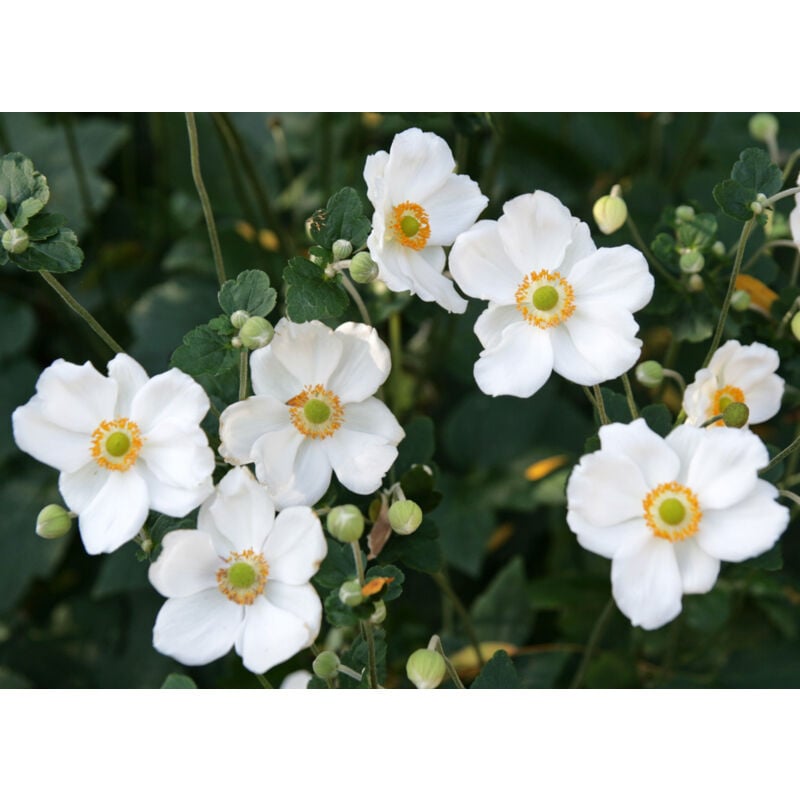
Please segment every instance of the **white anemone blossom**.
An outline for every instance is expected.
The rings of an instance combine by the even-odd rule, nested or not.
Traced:
[[[455,161],[447,143],[437,135],[412,128],[395,136],[389,152],[381,151],[367,158],[364,171],[368,197],[375,210],[372,221],[373,228],[367,243],[371,255],[379,267],[379,276],[392,291],[409,291],[426,301],[434,301],[450,312],[464,313],[468,302],[456,292],[451,280],[443,274],[446,258],[444,247],[452,245],[458,235],[471,226],[488,203],[475,181],[464,175],[454,175]]]
[[[293,323],[283,318],[277,325],[271,344],[253,352],[250,363],[254,396],[227,407],[220,419],[221,455],[231,464],[255,463],[257,479],[268,486],[278,508],[290,505],[313,505],[328,489],[333,471],[344,486],[357,494],[370,494],[379,488],[386,472],[397,457],[397,445],[405,434],[390,410],[373,395],[389,375],[391,364],[390,352],[372,327],[358,323],[346,322],[334,330],[319,322]]]
[[[791,213],[790,212],[789,220],[792,237],[796,245],[800,248],[800,194],[795,194],[795,207]],[[798,174],[797,182],[800,187],[800,174]]]
[[[739,562],[756,556],[771,548],[788,525],[789,511],[777,502],[777,488],[758,477],[758,470],[768,463],[767,449],[758,437],[746,430],[727,428],[702,429],[684,424],[663,439],[651,430],[641,418],[629,424],[608,424],[600,429],[601,450],[581,457],[567,484],[568,524],[583,548],[612,560],[611,577],[613,597],[621,611],[636,625],[646,629],[655,629],[673,620],[682,610],[682,595],[709,592],[717,579],[721,560]]]
[[[745,403],[749,410],[749,425],[767,421],[779,411],[784,388],[784,380],[775,373],[779,366],[779,356],[775,350],[760,343],[743,346],[738,341],[730,340],[715,352],[707,367],[696,372],[694,381],[685,390],[683,404],[689,425],[702,425],[707,419],[721,414],[731,402]],[[720,426],[725,425],[721,420],[714,424]]]
[[[175,368],[149,379],[143,368],[126,354],[118,354],[108,365],[108,377],[101,375],[89,361],[80,366],[60,359],[44,370],[36,385],[36,395],[26,404],[16,409],[12,416],[15,441],[24,452],[60,471],[59,489],[69,509],[77,514],[82,541],[89,554],[113,551],[137,535],[150,509],[179,518],[194,509],[211,493],[214,456],[200,425],[210,406],[205,392],[192,378]]]
[[[310,581],[328,552],[319,519],[309,507],[288,507],[276,516],[274,505],[265,487],[257,483],[247,468],[235,468],[220,481],[214,494],[200,508],[196,530],[175,530],[164,536],[162,552],[149,569],[149,578],[154,587],[167,598],[156,619],[153,635],[154,649],[187,665],[200,665],[215,660],[234,648],[248,670],[260,674],[312,644],[320,631],[322,604]]]
[[[489,301],[489,306],[477,320],[474,330],[484,348],[474,369],[475,380],[484,394],[529,397],[543,386],[553,371],[576,384],[591,385],[620,376],[636,363],[642,347],[633,313],[645,306],[652,296],[654,283],[642,253],[629,246],[596,249],[586,224],[576,219],[560,201],[549,193],[539,191],[509,200],[499,221],[480,221],[457,239],[450,256],[451,271],[457,284],[466,294]]]

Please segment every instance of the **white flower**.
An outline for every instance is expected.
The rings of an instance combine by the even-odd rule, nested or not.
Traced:
[[[789,220],[792,237],[796,245],[800,248],[800,194],[794,195],[795,201],[795,207],[791,213],[790,212]],[[798,174],[797,182],[800,187],[800,174]]]
[[[757,436],[746,430],[724,428],[702,429],[683,424],[662,440],[640,419],[626,425],[615,423],[600,428],[601,450],[582,457],[567,483],[568,524],[584,548],[612,560],[612,592],[618,607],[634,624],[650,630],[666,624],[680,613],[682,594],[707,593],[715,584],[721,560],[739,562],[758,555],[771,548],[789,523],[789,510],[776,502],[778,492],[772,484],[758,478],[757,471],[768,463],[767,449]]]
[[[12,417],[15,441],[22,450],[60,472],[59,489],[69,509],[78,514],[80,532],[85,548],[91,554],[113,551],[137,535],[150,509],[179,518],[197,507],[211,493],[214,456],[200,425],[210,405],[205,392],[194,380],[176,368],[150,379],[138,362],[121,353],[108,363],[108,378],[100,374],[88,361],[81,366],[59,359],[43,371],[36,385],[37,393],[26,405],[17,408]]]
[[[368,197],[375,209],[368,245],[371,256],[379,265],[379,277],[394,291],[410,291],[426,301],[435,301],[450,312],[463,313],[468,303],[456,291],[450,279],[442,275],[446,259],[444,249],[475,221],[488,202],[476,183],[467,176],[453,174],[455,162],[447,143],[437,135],[412,128],[395,136],[389,152],[381,151],[367,158],[364,171]]]
[[[160,593],[169,598],[158,613],[153,634],[153,645],[158,651],[188,665],[206,664],[226,654],[233,646],[247,669],[261,674],[312,644],[319,633],[322,609],[319,598],[310,581],[328,550],[319,520],[309,507],[285,508],[276,518],[274,506],[265,487],[259,485],[245,467],[231,470],[216,487],[216,492],[202,505],[198,517],[198,530],[175,530],[164,536],[162,553],[149,569],[149,580]]]
[[[556,197],[539,191],[512,199],[504,205],[504,213],[498,221],[480,221],[457,239],[449,258],[454,279],[465,294],[491,301],[475,324],[475,332],[484,348],[474,370],[477,384],[485,394],[530,397],[544,385],[553,370],[576,384],[593,385],[625,373],[638,359],[641,347],[633,314],[651,299],[654,283],[642,253],[629,246],[596,249],[586,224],[576,219]]]
[[[299,670],[290,673],[284,678],[279,688],[282,689],[307,689],[309,681],[314,677],[308,670]]]
[[[268,486],[279,508],[289,505],[311,505],[321,498],[329,486],[332,470],[345,487],[358,494],[369,494],[379,488],[385,474],[397,456],[397,445],[405,434],[386,405],[372,396],[388,376],[391,366],[390,353],[373,328],[359,323],[345,323],[334,330],[317,321],[299,324],[283,319],[278,324],[271,344],[252,353],[250,364],[254,396],[226,408],[220,419],[221,455],[232,464],[255,463],[257,479]]]
[[[775,350],[760,343],[744,346],[732,339],[715,352],[707,368],[700,369],[695,375],[695,380],[685,390],[683,404],[689,424],[700,425],[708,419],[722,413],[730,402],[746,403],[749,410],[749,425],[767,421],[779,411],[784,388],[784,380],[775,373],[779,366],[779,356]],[[725,425],[721,420],[716,425]]]

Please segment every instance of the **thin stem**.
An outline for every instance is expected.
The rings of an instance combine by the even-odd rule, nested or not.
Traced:
[[[767,465],[759,471],[758,475],[763,475],[800,448],[800,435],[793,442],[773,457]]]
[[[594,385],[592,388],[593,390],[597,409],[601,424],[602,425],[606,425],[610,424],[610,419],[607,414],[602,396],[601,390],[599,385]]]
[[[70,113],[63,116],[63,124],[67,146],[69,153],[78,188],[81,205],[88,225],[93,228],[94,218],[90,192],[86,172],[76,138],[74,122]]]
[[[783,172],[783,183],[787,180],[791,173],[797,161],[800,156],[800,149],[797,149],[792,153],[787,161],[786,165]]]
[[[434,635],[431,639],[431,643],[429,643],[428,649],[431,649],[431,644],[433,644],[435,649],[443,658],[448,674],[453,682],[457,689],[464,689],[466,688],[460,678],[457,671],[447,656],[443,648],[440,637],[438,635]]]
[[[784,497],[790,499],[795,505],[800,506],[800,496],[793,492],[789,491],[785,489],[779,489],[779,494]]]
[[[340,273],[344,287],[354,302],[364,322],[371,327],[372,327],[371,319],[368,310],[361,297],[360,294],[348,276],[343,272]]]
[[[796,250],[798,246],[793,240],[787,239],[777,239],[766,241],[759,246],[744,265],[741,271],[746,273],[749,269],[763,252],[768,251],[775,247],[788,247]]]
[[[591,390],[586,386],[581,385],[581,388],[591,405],[593,409],[597,410],[597,406],[595,398]]]
[[[361,682],[363,675],[357,672],[351,668],[343,664],[339,664],[337,671],[342,674],[354,680],[359,683]]]
[[[784,332],[786,327],[800,304],[800,296],[798,296],[789,308],[782,318],[776,332],[776,338],[781,338]]]
[[[377,672],[377,660],[375,647],[374,634],[372,624],[368,621],[359,621],[360,629],[362,636],[367,644],[368,666],[368,675],[369,687],[375,689],[379,687]],[[352,542],[351,546],[358,577],[359,583],[363,586],[365,582],[365,571],[362,552],[358,542]]]
[[[243,347],[240,352],[239,369],[239,400],[242,401],[247,398],[248,378],[248,361],[249,351]]]
[[[104,342],[110,349],[116,353],[123,353],[123,349],[103,327],[88,310],[83,307],[72,295],[50,272],[44,271],[38,271],[41,276],[56,292],[66,304],[71,309],[83,319],[89,326]]]
[[[685,391],[686,385],[685,381],[682,375],[674,370],[664,368],[663,373],[664,377],[670,378],[677,383],[683,393]]]
[[[644,241],[629,212],[627,219],[627,224],[634,240],[648,262],[669,284],[674,289],[683,291],[683,288],[679,281],[667,271],[665,267],[657,260]]]
[[[189,137],[191,168],[194,181],[203,210],[215,264],[218,281],[221,287],[226,279],[225,271],[220,244],[209,198],[203,181],[200,164],[198,138],[195,118],[193,112],[185,112],[188,133]]]
[[[637,419],[639,415],[638,409],[636,405],[629,379],[626,373],[622,373],[621,378],[623,384],[630,413],[633,420]]]
[[[448,597],[461,620],[468,638],[477,658],[478,663],[481,668],[485,665],[485,660],[482,653],[478,636],[469,613],[454,590],[447,577],[442,571],[431,575],[434,581],[443,593]]]
[[[721,420],[723,420],[724,416],[723,414],[719,414],[711,417],[705,420],[700,426],[700,428],[704,428],[712,425]]]
[[[747,241],[756,223],[757,218],[753,217],[745,223],[740,238],[727,290],[720,313],[719,318],[710,347],[701,368],[707,367],[720,342],[735,288],[736,280],[739,274]]]
[[[800,186],[796,186],[777,193],[771,196],[765,201],[764,205],[772,205],[776,202],[787,197],[800,193]]]
[[[582,659],[572,681],[570,688],[575,689],[579,688],[585,676],[585,672],[592,657],[610,619],[615,605],[612,597],[608,602],[597,619],[591,633],[584,651]]]
[[[265,689],[274,689],[274,688],[267,678],[264,675],[256,673],[257,679],[261,685]]]

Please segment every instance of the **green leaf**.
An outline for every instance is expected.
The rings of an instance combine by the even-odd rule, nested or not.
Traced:
[[[658,403],[646,406],[640,409],[640,414],[652,431],[663,437],[667,436],[671,430],[673,422],[672,415],[669,409],[666,405]]]
[[[747,221],[753,217],[753,212],[749,205],[755,200],[757,193],[733,180],[727,179],[716,185],[713,190],[713,197],[723,212],[732,218],[742,221]]]
[[[0,295],[0,360],[22,353],[26,350],[34,333],[36,321],[33,311],[26,303],[6,295]],[[4,374],[3,384],[7,386],[11,384],[9,377]]]
[[[339,598],[338,594],[339,590],[335,587],[328,595],[324,601],[325,616],[329,624],[334,627],[341,628],[348,628],[358,625],[359,617],[353,608],[345,605]]]
[[[55,235],[61,227],[65,225],[66,220],[62,215],[46,213],[39,215],[29,223],[26,229],[30,240],[33,242],[44,241]]]
[[[540,578],[530,581],[528,589],[531,607],[537,610],[561,610],[567,608],[584,609],[596,616],[607,600],[609,590],[608,579],[584,575],[577,576],[567,575],[555,575]]]
[[[659,233],[652,242],[651,246],[653,253],[659,261],[676,266],[677,264],[677,258],[676,241],[672,236],[666,233]]]
[[[24,228],[28,223],[30,219],[34,217],[43,209],[45,204],[39,199],[35,197],[30,197],[20,203],[16,216],[13,221],[14,226],[20,228]]]
[[[631,421],[631,416],[626,397],[605,387],[601,387],[601,392],[605,409],[608,416],[611,422],[617,422],[626,423]]]
[[[129,543],[114,552],[103,557],[101,567],[91,593],[93,599],[101,599],[115,595],[149,588],[149,582],[147,577],[148,567],[137,558],[141,550],[137,543]]]
[[[484,667],[469,689],[520,689],[520,681],[513,663],[507,653],[503,650],[498,650]]]
[[[429,464],[433,457],[435,446],[433,421],[427,416],[416,416],[404,426],[405,436],[398,446],[398,457],[394,465],[396,473],[401,475],[408,471],[414,464]]]
[[[360,684],[345,675],[339,675],[339,681],[341,688],[365,687],[369,684],[367,674],[368,668],[368,649],[366,641],[359,635],[354,641],[351,647],[342,657],[342,663],[359,673],[363,671],[363,677]],[[386,682],[386,657],[387,649],[385,637],[385,632],[381,627],[373,629],[378,680],[381,685]]]
[[[26,358],[8,360],[3,365],[3,380],[0,386],[0,464],[19,453],[13,435],[11,415],[17,407],[26,403],[35,392],[35,385],[39,375],[39,370],[33,362]],[[2,338],[0,342],[6,346],[12,345],[13,340]],[[4,305],[0,302],[0,311]]]
[[[163,689],[196,689],[198,688],[194,681],[188,676],[176,673],[169,674],[160,688]]]
[[[521,645],[527,640],[533,620],[529,599],[523,560],[517,555],[508,565],[497,574],[487,588],[474,602],[470,612],[479,641],[501,641]]]
[[[219,304],[229,317],[237,310],[242,310],[253,316],[266,317],[274,308],[276,300],[276,290],[270,287],[270,281],[268,276],[265,272],[258,270],[246,270],[238,275],[235,280],[229,280],[224,283],[218,294]]]
[[[327,538],[328,552],[319,570],[313,579],[314,584],[327,589],[337,589],[344,582],[355,578],[356,572],[352,549],[349,544],[342,544],[329,537]]]
[[[379,598],[387,602],[392,601],[401,595],[405,576],[403,572],[395,566],[390,565],[374,566],[366,572],[365,577],[367,582],[375,578],[382,577],[392,578],[391,583],[387,584],[384,589],[385,593]]]
[[[238,351],[231,345],[231,338],[234,332],[228,318],[223,314],[206,324],[198,326],[184,336],[182,345],[176,349],[171,358],[171,365],[194,377],[206,374],[216,376],[238,368],[239,356]]]
[[[679,247],[697,250],[705,250],[711,247],[716,240],[718,226],[716,217],[710,213],[696,214],[691,220],[681,222],[676,231]]]
[[[6,198],[9,205],[16,206],[31,198],[36,199],[43,207],[49,200],[49,190],[46,177],[35,171],[32,160],[20,153],[9,153],[0,158],[0,195]]]
[[[767,152],[757,147],[751,147],[741,152],[739,159],[734,165],[731,172],[731,178],[738,183],[752,190],[754,194],[762,193],[769,197],[779,191],[783,183],[782,171],[772,162]]]
[[[302,322],[318,319],[324,320],[336,318],[342,315],[349,305],[349,298],[341,283],[341,276],[337,275],[332,278],[326,277],[322,268],[300,257],[294,257],[284,271],[283,277],[287,285],[286,308],[287,315],[293,322]]]
[[[432,574],[441,570],[444,559],[436,525],[425,518],[420,528],[411,535],[403,536],[393,534],[381,552],[378,560],[382,563],[389,563],[400,562],[405,566],[418,571]]]
[[[686,595],[683,600],[683,615],[687,626],[694,630],[707,634],[711,634],[723,628],[730,618],[732,599],[730,593],[716,586],[711,592],[701,595]]]
[[[56,234],[42,241],[31,241],[27,250],[20,254],[9,254],[9,260],[23,269],[30,271],[39,271],[44,270],[58,274],[71,272],[80,268],[83,262],[84,254],[77,244],[78,240],[74,232],[67,228],[60,228]]]
[[[349,241],[355,252],[365,244],[371,228],[370,220],[363,214],[363,207],[357,192],[349,187],[344,187],[329,199],[326,208],[315,213],[312,218],[310,226],[311,236],[316,243],[328,249],[332,247],[335,241],[342,239]]]

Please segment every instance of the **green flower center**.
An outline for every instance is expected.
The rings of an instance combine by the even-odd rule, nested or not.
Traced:
[[[540,311],[548,311],[555,307],[559,300],[559,295],[557,290],[552,286],[548,285],[544,285],[535,290],[532,297],[532,302],[535,308]]]
[[[237,589],[249,589],[256,581],[256,571],[252,565],[246,562],[236,562],[227,570],[227,579],[230,584]]]
[[[403,217],[400,223],[400,226],[404,234],[409,237],[414,237],[419,232],[420,224],[418,220],[414,216],[408,215]]]
[[[733,402],[734,402],[732,397],[726,395],[721,397],[718,402],[718,405],[720,412],[724,412],[727,407]]]
[[[303,412],[307,420],[314,425],[318,425],[327,421],[331,414],[331,409],[325,402],[319,399],[313,398],[307,401],[303,409]]]
[[[659,506],[658,513],[663,522],[669,525],[679,525],[685,517],[686,513],[685,507],[681,501],[673,497],[664,500]]]
[[[122,457],[128,452],[131,446],[131,441],[129,436],[125,432],[118,431],[111,434],[107,439],[105,443],[105,449],[112,457]]]

